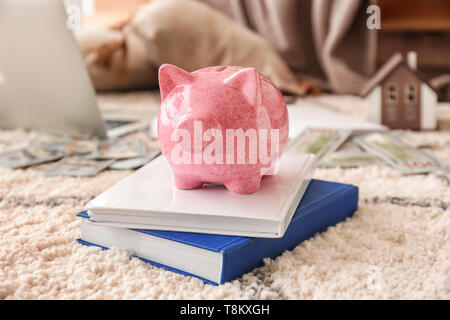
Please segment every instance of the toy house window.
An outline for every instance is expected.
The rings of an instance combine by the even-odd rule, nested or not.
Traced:
[[[416,118],[416,111],[414,107],[407,107],[405,112],[405,116],[407,121],[414,121]]]
[[[387,118],[389,122],[393,122],[397,120],[397,112],[396,108],[389,107],[387,110]]]
[[[389,84],[387,87],[386,96],[387,101],[389,104],[393,104],[397,102],[398,98],[398,90],[397,85],[393,84]]]
[[[405,85],[404,91],[404,95],[405,101],[407,104],[413,104],[416,102],[417,96],[417,88],[416,84],[412,83]]]

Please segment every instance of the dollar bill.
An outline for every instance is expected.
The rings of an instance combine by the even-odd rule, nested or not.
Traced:
[[[328,153],[319,160],[318,165],[320,167],[355,167],[373,165],[383,163],[382,159],[379,157],[366,152],[360,151],[340,151],[338,152]]]
[[[412,147],[417,148],[423,149],[426,148],[431,148],[439,146],[438,142],[432,139],[425,137],[414,132],[401,130],[397,130],[390,132],[390,136],[391,135],[397,138],[406,144]]]
[[[337,167],[346,168],[366,166],[378,164],[383,162],[381,158],[366,152],[334,152],[327,154],[321,158],[318,164],[319,167]]]
[[[6,152],[0,154],[0,166],[3,167],[14,169],[22,168],[58,160],[62,158],[64,154],[58,151],[52,151],[46,150],[38,146],[29,146],[29,147],[17,150]]]
[[[351,130],[337,130],[329,129],[307,128],[291,143],[290,147],[294,148],[300,153],[307,153],[314,154],[318,160],[327,153],[331,153],[338,149],[349,137],[351,134]]]
[[[349,139],[340,146],[337,150],[337,151],[342,152],[356,153],[360,152],[364,152],[364,150],[360,147],[358,143],[355,142],[353,138]]]
[[[40,131],[37,137],[37,141],[43,148],[53,150],[61,150],[65,147],[64,146],[70,143],[72,139],[71,136],[68,135],[64,133],[55,131]]]
[[[79,157],[75,156],[76,157],[67,157],[63,159],[54,165],[43,172],[45,176],[93,176],[97,174],[110,166],[115,160],[98,160]]]
[[[129,159],[121,160],[114,162],[110,167],[111,169],[120,170],[125,170],[136,169],[146,164],[152,160],[157,156],[161,153],[160,152],[159,148],[155,149],[151,149],[146,156],[133,158]]]
[[[381,158],[386,162],[404,174],[425,173],[434,172],[432,171],[443,169],[443,165],[425,153],[408,145],[393,135],[378,133],[373,133],[368,135],[356,137],[355,140],[363,149]]]
[[[114,159],[118,160],[123,159],[127,159],[139,157],[144,157],[147,153],[147,144],[143,140],[137,139],[139,140],[121,140],[111,143],[104,144],[98,146],[97,150],[90,155],[90,158],[95,159]]]
[[[95,152],[97,149],[97,140],[93,139],[84,139],[80,137],[73,137],[67,134],[59,132],[51,131],[43,131],[38,134],[37,141],[44,149],[63,152],[69,155],[83,155]]]
[[[97,151],[98,145],[97,147],[97,142],[94,140],[81,140],[73,139],[72,142],[64,146],[63,151],[68,154],[71,155],[84,155],[93,153]]]

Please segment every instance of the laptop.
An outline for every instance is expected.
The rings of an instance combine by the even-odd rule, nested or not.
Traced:
[[[86,68],[72,31],[68,26],[68,16],[63,2],[58,0],[0,0],[0,128],[5,129],[21,128],[35,130],[56,130],[72,134],[95,137],[102,139],[123,134],[150,124],[128,117],[103,120],[97,104],[95,91]]]

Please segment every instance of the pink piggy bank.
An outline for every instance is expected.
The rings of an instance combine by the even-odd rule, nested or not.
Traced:
[[[229,66],[209,67],[190,73],[170,64],[165,64],[159,68],[159,82],[161,94],[161,104],[158,121],[158,134],[161,150],[172,170],[175,186],[180,189],[191,189],[199,187],[206,183],[217,183],[225,185],[228,190],[240,194],[249,194],[258,190],[262,177],[276,172],[278,160],[285,148],[288,137],[288,113],[282,94],[272,82],[253,68]]]

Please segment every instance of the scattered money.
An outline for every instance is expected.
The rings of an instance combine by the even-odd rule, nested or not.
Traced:
[[[133,134],[133,138],[117,138],[107,141],[102,141],[95,139],[88,139],[83,136],[72,136],[61,132],[53,131],[41,131],[32,139],[29,147],[2,153],[0,153],[0,167],[4,167],[13,169],[44,164],[38,169],[48,176],[62,175],[67,176],[92,176],[107,168],[122,170],[136,169],[144,165],[161,153],[157,142],[150,140],[144,132],[138,132]],[[61,160],[54,164],[48,162]]]
[[[44,149],[48,150],[64,152],[69,155],[81,155],[95,152],[97,149],[97,142],[94,138],[93,140],[84,139],[77,137],[72,137],[66,134],[52,131],[43,131],[38,133],[38,142]]]
[[[114,162],[110,167],[111,169],[120,170],[125,170],[136,169],[146,164],[160,154],[160,152],[159,148],[157,149],[151,149],[147,155],[142,157],[138,157]]]
[[[85,140],[73,140],[72,142],[64,146],[63,151],[68,154],[71,155],[82,155],[89,154],[97,151],[97,142],[93,141]]]
[[[132,139],[118,139],[106,142],[71,136],[63,133],[51,131],[41,131],[29,147],[0,154],[0,166],[13,169],[33,166],[60,160],[48,168],[43,168],[44,175],[51,176],[59,175],[70,176],[93,176],[105,169],[125,170],[136,169],[146,164],[160,154],[160,150],[157,144],[149,144],[148,138],[141,135],[136,136]],[[388,133],[373,133],[349,139],[352,131],[314,128],[306,128],[297,138],[290,142],[289,147],[293,147],[301,153],[310,153],[316,155],[319,167],[350,167],[374,165],[382,163],[387,163],[403,173],[408,174],[442,171],[450,172],[450,167],[435,157],[430,151],[416,148],[429,146],[406,131],[392,131]]]
[[[338,149],[349,137],[351,135],[351,131],[347,130],[318,129],[315,128],[306,128],[292,143],[292,147],[297,149],[301,153],[307,153],[314,154],[318,160],[327,153],[331,153]]]
[[[53,166],[44,171],[44,175],[49,176],[92,176],[97,174],[110,166],[115,160],[98,160],[90,159],[79,157],[66,157],[57,163]]]
[[[42,131],[38,133],[37,140],[40,145],[44,148],[48,150],[57,150],[59,151],[63,149],[65,145],[69,144],[72,141],[72,137],[64,133],[53,131]]]
[[[443,165],[432,158],[429,155],[406,144],[396,137],[388,134],[374,133],[363,136],[356,137],[355,140],[363,149],[381,158],[386,162],[404,174],[427,173],[437,170],[443,169]]]
[[[22,168],[44,163],[58,160],[62,158],[64,154],[58,151],[51,151],[43,149],[39,146],[31,146],[26,148],[7,152],[0,154],[0,166],[3,167],[14,169]]]
[[[373,165],[384,163],[382,159],[363,150],[353,139],[349,139],[340,146],[337,151],[325,154],[318,162],[318,167],[340,167],[344,168],[364,166]]]

